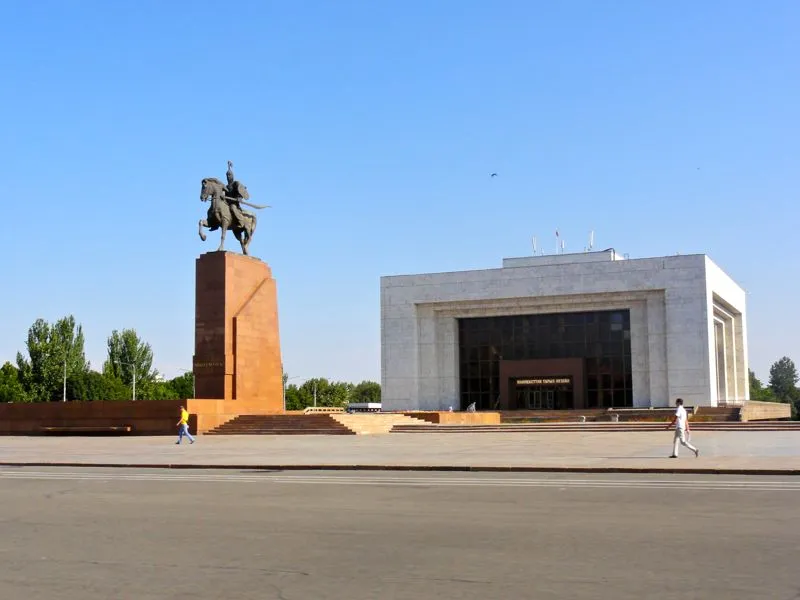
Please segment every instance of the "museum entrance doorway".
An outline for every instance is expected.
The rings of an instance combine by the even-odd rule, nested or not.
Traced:
[[[586,388],[585,359],[576,358],[538,359],[515,361],[501,360],[499,369],[500,397],[498,404],[499,410],[512,411],[541,410],[580,410],[586,407]]]
[[[527,377],[513,378],[510,382],[513,392],[512,396],[516,401],[516,410],[570,410],[574,408],[574,389],[572,377],[564,376],[562,377]]]

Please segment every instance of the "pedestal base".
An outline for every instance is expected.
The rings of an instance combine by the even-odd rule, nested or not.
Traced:
[[[226,413],[247,414],[260,414],[283,411],[282,370],[278,323],[276,283],[267,264],[255,258],[227,252],[212,252],[200,256],[196,262],[196,296],[194,372],[196,397],[192,403],[199,410],[202,400],[224,401]],[[218,407],[209,412],[219,413]]]

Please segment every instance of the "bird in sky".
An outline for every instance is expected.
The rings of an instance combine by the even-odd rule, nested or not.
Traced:
[[[493,178],[498,176],[499,175],[495,172],[496,173],[491,173],[490,177]]]

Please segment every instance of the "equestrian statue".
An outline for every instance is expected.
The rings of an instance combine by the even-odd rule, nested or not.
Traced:
[[[221,230],[221,239],[218,251],[223,251],[226,233],[230,229],[236,238],[240,242],[243,254],[248,255],[248,249],[256,228],[257,220],[255,214],[242,208],[243,205],[256,209],[268,208],[268,205],[258,205],[248,202],[250,196],[244,184],[236,180],[233,173],[233,163],[228,161],[228,169],[226,173],[227,185],[216,178],[204,178],[201,183],[200,201],[210,201],[207,218],[199,221],[199,235],[202,241],[206,241],[204,227],[210,231]]]

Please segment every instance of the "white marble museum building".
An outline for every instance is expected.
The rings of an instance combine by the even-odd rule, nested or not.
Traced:
[[[680,396],[690,407],[745,403],[749,395],[745,291],[706,255],[683,255],[629,260],[612,250],[503,259],[502,268],[480,270],[381,277],[382,410],[462,410],[474,403],[477,410],[543,410],[669,406]]]

